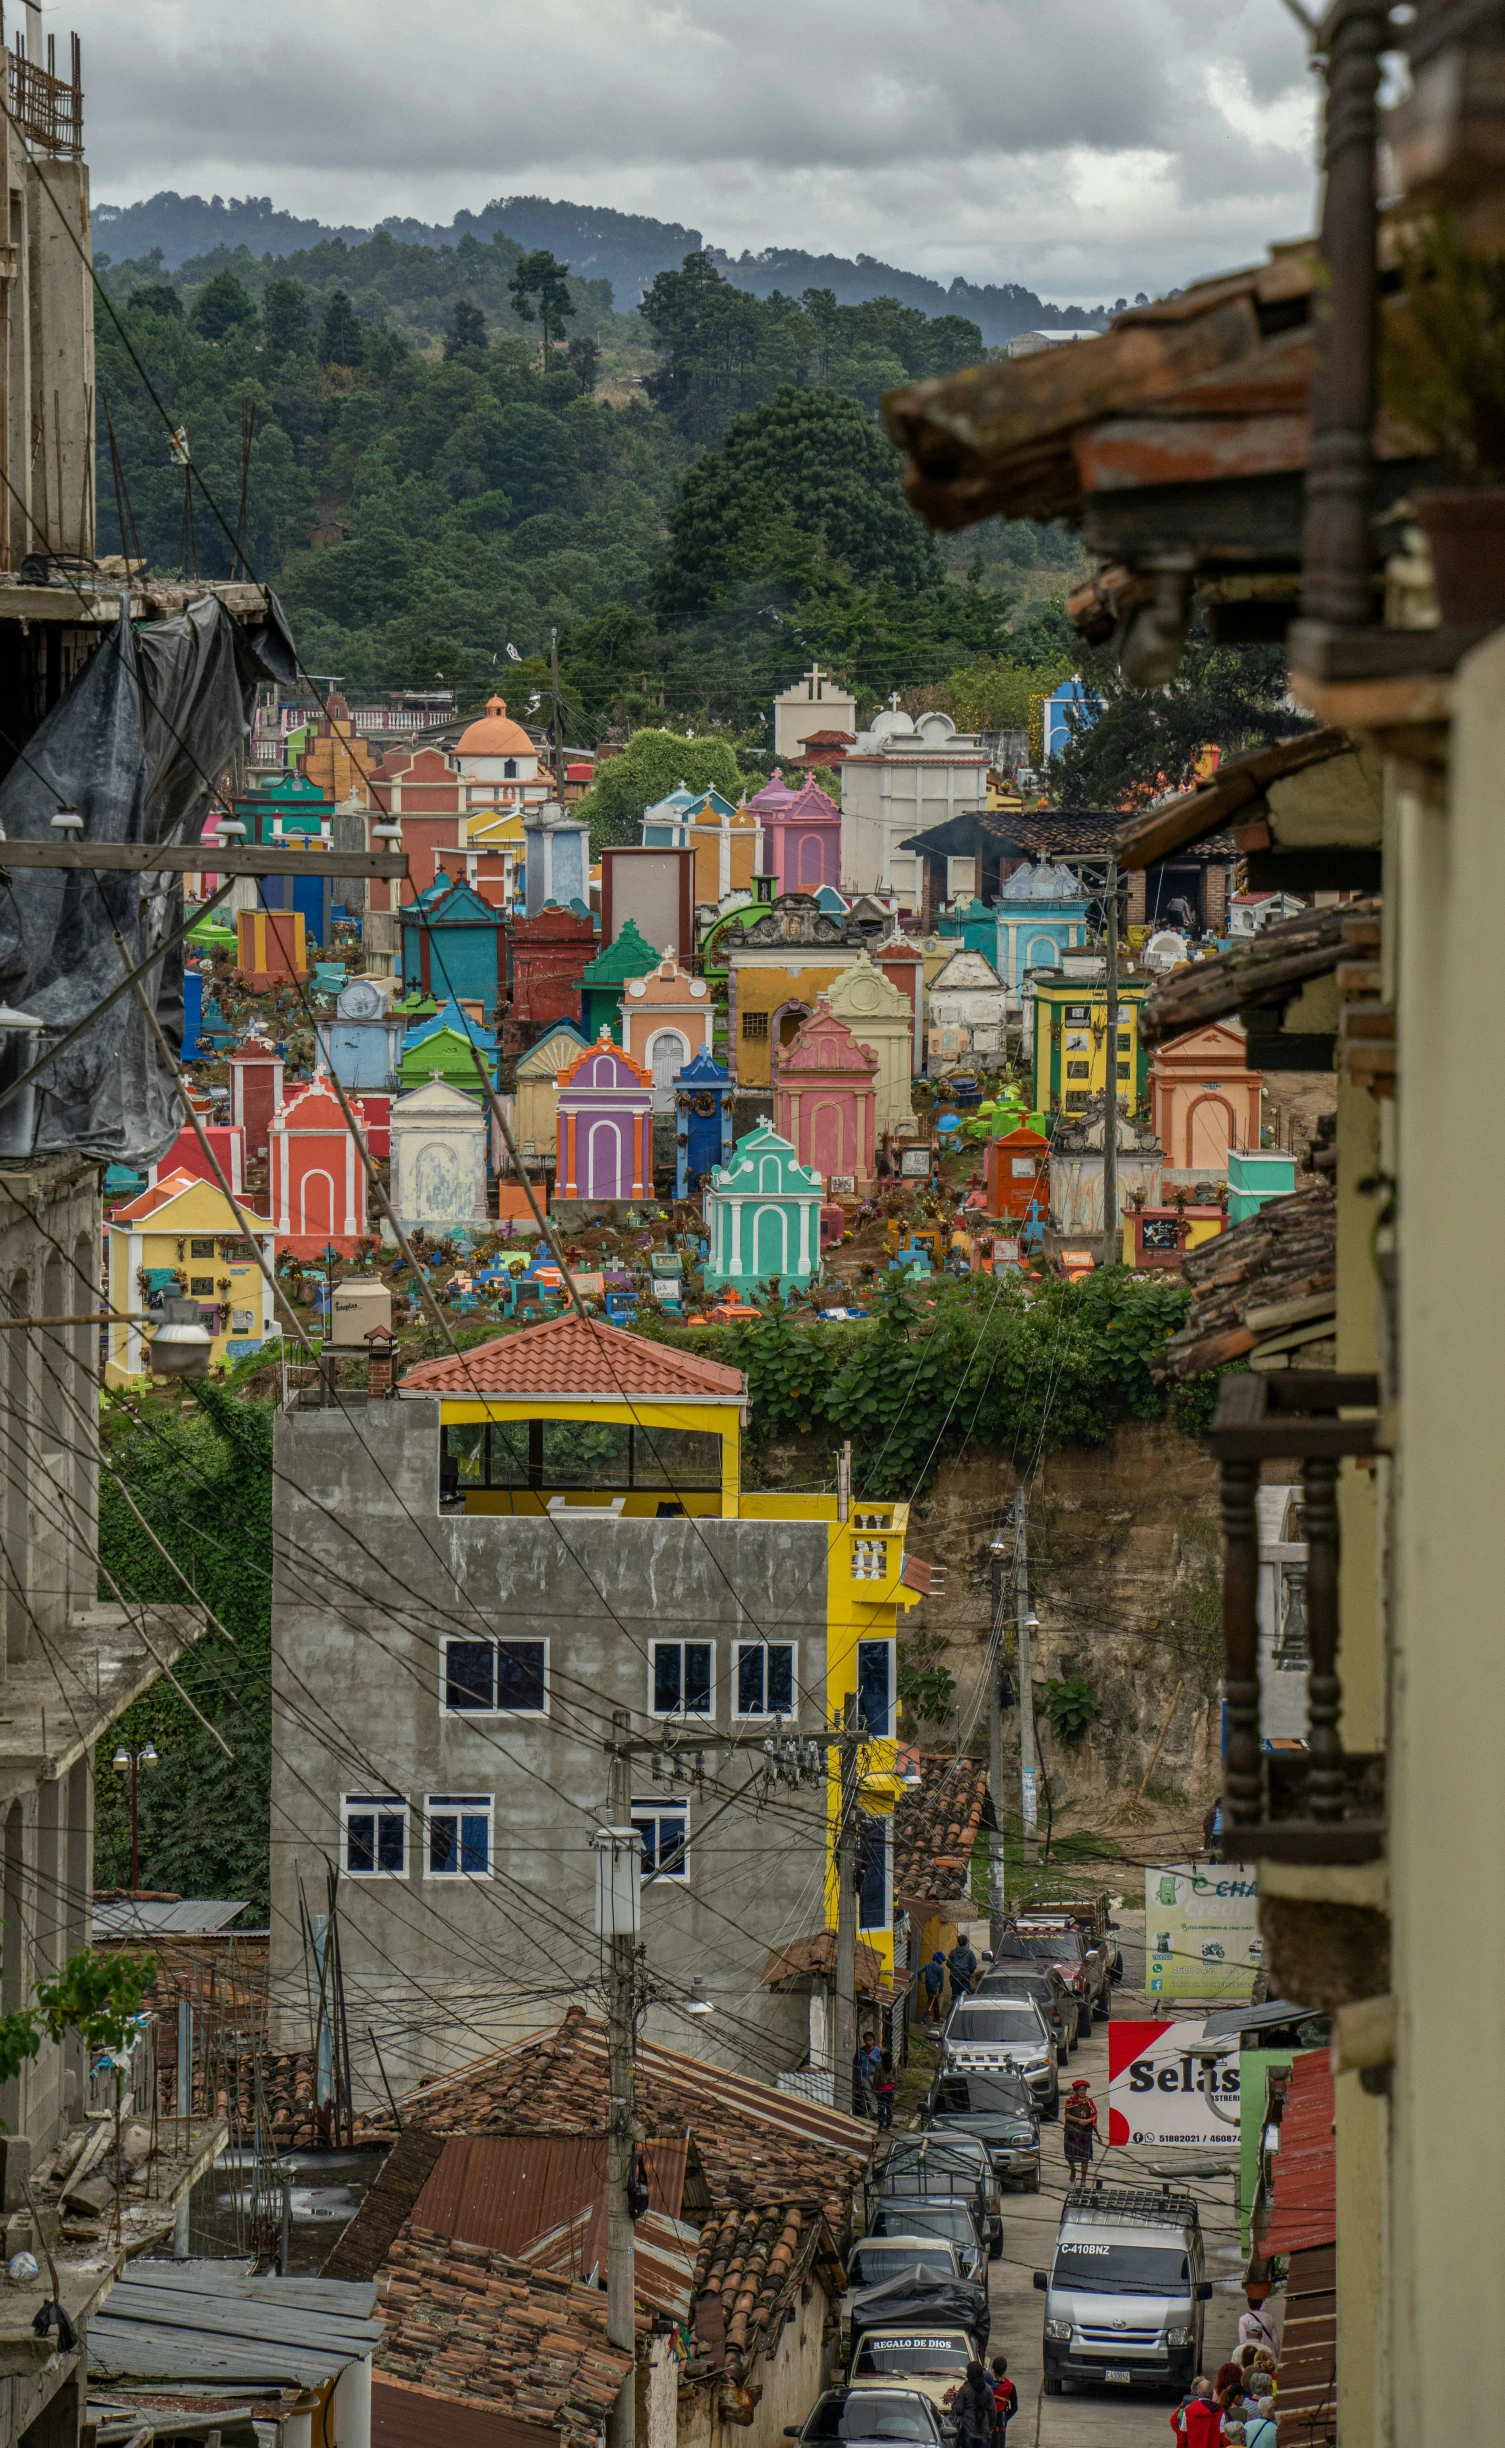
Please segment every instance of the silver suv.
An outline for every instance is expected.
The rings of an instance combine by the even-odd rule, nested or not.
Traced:
[[[1205,2304],[1213,2290],[1203,2276],[1204,2260],[1198,2206],[1192,2197],[1170,2191],[1097,2184],[1074,2191],[1064,2204],[1050,2271],[1035,2271],[1034,2286],[1046,2295],[1044,2326],[1044,2385],[1046,2394],[1059,2395],[1066,2379],[1129,2388],[1146,2386],[1184,2391],[1200,2366]]]
[[[1038,2115],[1052,2119],[1060,2111],[1055,2039],[1033,1999],[972,1996],[960,2000],[954,2007],[943,2032],[939,2070],[1001,2074],[1014,2070],[1022,2079]]]

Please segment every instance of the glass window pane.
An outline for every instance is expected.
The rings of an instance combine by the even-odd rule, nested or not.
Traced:
[[[886,1927],[888,1920],[886,1866],[887,1855],[886,1823],[864,1814],[859,1816],[860,1864],[859,1929],[872,1930]]]
[[[680,1708],[682,1692],[681,1652],[679,1644],[658,1643],[654,1645],[654,1710],[660,1714],[674,1712]]]
[[[629,1427],[624,1423],[548,1420],[542,1422],[543,1486],[550,1489],[629,1488]]]
[[[451,1639],[445,1643],[445,1707],[451,1710],[491,1711],[494,1706],[494,1645],[488,1641],[467,1641]]]
[[[455,1468],[460,1485],[480,1486],[485,1482],[485,1443],[486,1429],[483,1422],[448,1426],[445,1432],[445,1450]]]
[[[457,1824],[454,1816],[432,1816],[429,1823],[429,1868],[432,1873],[443,1874],[453,1872],[456,1867],[457,1837]]]
[[[891,1732],[891,1643],[884,1640],[858,1643],[858,1708],[869,1735],[886,1738]]]
[[[640,1488],[662,1488],[676,1492],[719,1490],[721,1482],[721,1440],[705,1432],[638,1426],[633,1433],[633,1486]]]
[[[488,1484],[494,1487],[526,1487],[528,1477],[529,1424],[525,1421],[492,1422],[490,1438]]]
[[[351,1814],[347,1820],[347,1843],[346,1862],[347,1870],[352,1873],[369,1873],[375,1870],[375,1818],[373,1813]]]
[[[764,1650],[760,1644],[739,1646],[737,1673],[738,1677],[737,1704],[739,1713],[746,1715],[763,1714],[765,1705],[764,1692]]]
[[[767,1708],[770,1714],[791,1716],[794,1712],[794,1694],[793,1645],[771,1644],[767,1651]]]
[[[684,1705],[686,1713],[708,1714],[711,1707],[711,1645],[707,1643],[685,1643],[684,1648],[685,1659],[684,1676],[685,1692]]]
[[[460,1819],[460,1870],[471,1875],[485,1875],[489,1869],[489,1818],[483,1814],[472,1815],[466,1814]]]
[[[684,1814],[665,1813],[659,1819],[659,1868],[661,1875],[682,1877],[686,1870],[687,1821]]]
[[[405,1867],[405,1816],[400,1813],[379,1813],[377,1819],[377,1867],[384,1872],[402,1872]]]
[[[650,1816],[640,1816],[634,1812],[632,1824],[642,1838],[641,1869],[644,1876],[657,1868],[657,1819]]]
[[[496,1643],[497,1705],[500,1709],[542,1712],[546,1704],[546,1669],[545,1644],[541,1641],[506,1640]]]

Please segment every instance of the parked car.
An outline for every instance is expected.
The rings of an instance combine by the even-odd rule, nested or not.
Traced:
[[[954,2007],[942,2034],[941,2069],[1020,2074],[1039,2113],[1054,2118],[1059,2112],[1059,2080],[1054,2037],[1033,2000],[979,1999],[969,1995]]]
[[[871,2212],[868,2232],[875,2240],[887,2236],[908,2239],[932,2237],[950,2241],[956,2246],[964,2278],[978,2279],[983,2272],[986,2225],[979,2213],[975,2196],[959,2197],[918,2198],[908,2197],[875,2203]]]
[[[994,1957],[999,1969],[1009,1962],[1053,1964],[1090,2013],[1107,2013],[1108,1982],[1106,1964],[1098,1952],[1090,1952],[1078,1926],[1067,1917],[1046,1920],[1022,1919],[1005,1933]]]
[[[936,2077],[921,2113],[921,2129],[956,2143],[971,2140],[986,2149],[999,2176],[1020,2183],[1026,2191],[1040,2191],[1041,2152],[1038,2121],[1029,2090],[1019,2075],[941,2070]]]
[[[1054,1963],[1025,1964],[1016,1960],[993,1965],[984,1972],[973,1993],[977,1997],[1024,1997],[1034,2000],[1055,2038],[1058,2065],[1067,2063],[1069,2054],[1092,2024],[1090,2003],[1071,1987]]]
[[[919,2448],[942,2448],[948,2437],[937,2409],[919,2389],[857,2390],[840,2387],[825,2391],[802,2425],[786,2426],[784,2437],[804,2442],[806,2448],[832,2448],[835,2443],[845,2443],[847,2448],[865,2448],[865,2443],[907,2443]]]
[[[1107,1959],[1110,1984],[1116,1984],[1123,1979],[1123,1965],[1118,1933],[1119,1925],[1110,1919],[1107,1898],[1096,1896],[1036,1899],[1034,1914],[1071,1917],[1082,1931],[1088,1947],[1100,1947]]]
[[[917,2389],[931,2401],[948,2433],[955,2428],[951,2405],[972,2361],[982,2359],[985,2348],[968,2328],[959,2323],[935,2322],[916,2326],[869,2328],[856,2340],[849,2376],[850,2389],[884,2390],[899,2386]]]
[[[1046,2297],[1044,2325],[1044,2393],[1058,2396],[1066,2379],[1184,2391],[1201,2365],[1205,2304],[1214,2291],[1205,2276],[1198,2205],[1193,2196],[1104,2184],[1078,2189],[1064,2204],[1050,2270],[1035,2271],[1034,2284]]]
[[[921,2278],[951,2284],[961,2284],[965,2278],[957,2248],[949,2238],[895,2235],[882,2238],[865,2237],[850,2247],[845,2263],[848,2285],[839,2309],[840,2348],[844,2359],[849,2351],[855,2316],[867,2298],[896,2281]]]
[[[987,2236],[991,2258],[1000,2257],[1003,2245],[1002,2194],[987,2154],[966,2157],[927,2137],[909,2138],[906,2149],[891,2150],[878,2173],[874,2198],[921,2200],[974,2193]]]

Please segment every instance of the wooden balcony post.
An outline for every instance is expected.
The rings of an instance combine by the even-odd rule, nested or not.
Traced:
[[[1308,1457],[1303,1464],[1304,1524],[1308,1548],[1306,1583],[1308,1655],[1308,1812],[1313,1821],[1330,1822],[1344,1818],[1346,1798],[1342,1743],[1339,1728],[1341,1693],[1336,1667],[1338,1643],[1339,1529],[1337,1506],[1338,1460]]]
[[[1258,1822],[1262,1816],[1258,1634],[1258,1532],[1256,1499],[1259,1480],[1258,1461],[1224,1458],[1221,1473],[1221,1502],[1224,1543],[1223,1580],[1224,1680],[1227,1722],[1224,1768],[1225,1815],[1231,1827]]]

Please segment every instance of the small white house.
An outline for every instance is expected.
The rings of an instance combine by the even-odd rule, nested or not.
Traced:
[[[444,1081],[436,1072],[427,1083],[394,1100],[391,1109],[391,1203],[406,1230],[418,1228],[435,1235],[485,1224],[487,1218],[486,1111],[478,1101]]]
[[[962,949],[952,955],[930,984],[927,994],[928,1040],[928,1068],[933,1075],[984,1060],[997,1060],[1005,1050],[1007,991],[992,962],[982,953]]]

